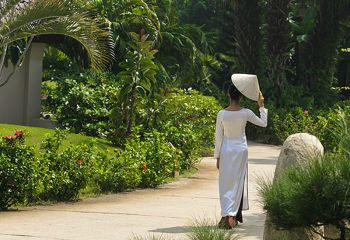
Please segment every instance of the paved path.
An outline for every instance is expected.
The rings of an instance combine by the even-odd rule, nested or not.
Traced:
[[[104,196],[97,198],[84,200],[76,203],[64,204],[58,204],[51,206],[42,206],[20,209],[19,211],[5,212],[0,212],[0,240],[32,239],[59,240],[124,240],[129,239],[134,235],[148,235],[153,234],[167,236],[173,239],[184,239],[185,234],[189,231],[188,227],[195,217],[206,218],[217,221],[220,217],[217,180],[218,174],[215,168],[215,162],[213,158],[204,158],[200,165],[198,173],[192,177],[168,184],[159,189],[153,190],[140,190],[135,192]],[[263,226],[265,217],[260,206],[256,187],[257,177],[272,177],[279,152],[279,147],[251,143],[249,151],[249,184],[250,210],[244,213],[244,222],[236,231],[246,240],[262,239]]]

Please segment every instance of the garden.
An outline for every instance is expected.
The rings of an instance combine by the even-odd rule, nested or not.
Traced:
[[[21,67],[32,44],[36,42],[45,42],[41,91],[41,117],[52,122],[57,129],[51,129],[0,123],[0,211],[30,205],[73,201],[83,198],[144,188],[155,188],[184,174],[192,174],[202,156],[210,156],[213,150],[216,115],[227,103],[227,90],[232,72],[257,74],[269,113],[267,129],[249,125],[246,133],[249,140],[266,144],[281,145],[291,134],[305,132],[316,136],[325,148],[325,156],[312,162],[304,169],[292,168],[275,181],[262,183],[261,190],[264,207],[275,225],[283,229],[335,225],[341,232],[340,240],[344,240],[350,217],[349,201],[350,163],[350,1],[272,0],[234,1],[188,0],[54,0],[16,1],[4,0],[0,4],[0,89],[11,83],[11,78]],[[258,105],[245,98],[242,105],[257,112]],[[210,239],[231,239],[232,235],[222,232]],[[4,71],[13,66],[9,75]],[[213,230],[197,227],[209,233]],[[190,239],[209,239],[197,236]]]

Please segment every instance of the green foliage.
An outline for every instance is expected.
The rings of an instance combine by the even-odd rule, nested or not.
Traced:
[[[3,60],[11,46],[20,46],[24,41],[24,48],[20,48],[20,53],[17,57],[15,71],[21,65],[24,57],[31,44],[34,37],[46,34],[64,35],[74,39],[82,45],[86,51],[93,68],[100,70],[106,68],[112,56],[111,51],[111,39],[109,39],[109,31],[108,26],[102,24],[101,19],[94,17],[80,6],[69,0],[49,0],[29,1],[24,3],[20,1],[8,1],[1,1],[0,16],[0,47],[2,54],[0,65],[0,76],[3,77]],[[0,86],[4,85],[9,79],[2,79]]]
[[[58,86],[46,90],[48,93],[48,99],[44,103],[45,107],[55,115],[57,123],[61,128],[68,129],[73,132],[78,133],[83,133],[92,136],[106,137],[111,130],[110,112],[114,103],[113,99],[119,92],[120,87],[116,81],[116,77],[111,74],[95,74],[88,72],[77,75],[70,75],[59,78],[55,82]]]
[[[135,121],[135,114],[137,105],[141,99],[147,98],[149,94],[155,86],[156,78],[158,67],[153,61],[155,55],[157,51],[152,49],[153,42],[147,40],[148,36],[142,30],[140,34],[130,33],[132,40],[129,44],[128,52],[124,62],[120,63],[120,67],[123,69],[118,75],[121,81],[122,86],[117,98],[117,102],[114,108],[111,116],[114,130],[112,138],[112,141],[121,146],[125,137],[131,134]]]
[[[97,172],[94,178],[97,184],[103,192],[118,192],[137,187],[156,187],[165,182],[165,179],[172,176],[174,172],[178,170],[178,163],[179,159],[178,154],[178,150],[172,146],[169,142],[167,142],[164,135],[156,131],[148,133],[144,133],[145,136],[143,140],[135,133],[129,138],[125,144],[125,149],[121,151],[114,157],[108,157],[105,155],[99,155],[97,158]]]
[[[14,136],[6,136],[0,139],[0,210],[4,210],[13,205],[26,200],[31,197],[31,192],[35,191],[36,187],[33,178],[35,174],[35,167],[36,165],[34,155],[34,151],[32,147],[29,147],[24,144],[24,140],[25,136],[22,134]]]
[[[250,125],[246,130],[247,137],[252,140],[275,144],[282,144],[288,136],[296,133],[305,132],[317,136],[328,151],[337,151],[338,145],[342,135],[340,133],[344,128],[339,121],[346,122],[350,115],[350,111],[346,101],[342,104],[341,102],[333,108],[323,110],[313,109],[303,109],[299,107],[291,108],[283,108],[285,109],[276,108],[272,105],[265,106],[269,109],[268,120],[268,124],[267,128],[260,128]],[[244,104],[254,110],[257,109],[249,103],[251,102],[247,102]]]
[[[163,183],[169,177],[173,176],[175,172],[179,171],[180,167],[180,160],[179,152],[166,137],[166,135],[155,131],[145,134],[145,138],[143,144],[137,144],[145,149],[145,161],[143,165],[142,174],[142,180],[141,187],[155,187]]]
[[[93,180],[97,185],[101,192],[118,192],[123,191],[134,188],[140,185],[141,181],[141,177],[140,162],[144,156],[143,154],[137,151],[131,147],[127,147],[125,151],[121,152],[113,153],[109,152],[105,153],[99,153],[96,157],[95,166],[95,170]]]
[[[220,106],[216,100],[212,97],[204,96],[193,90],[184,91],[180,90],[172,94],[166,98],[161,106],[156,118],[156,123],[154,127],[165,133],[167,139],[177,148],[181,151],[181,170],[185,170],[193,166],[193,165],[198,158],[199,153],[206,148],[213,146],[216,116],[218,111],[220,110]]]
[[[329,129],[332,133],[332,146],[337,144],[337,147],[333,149],[333,152],[327,152],[325,156],[314,159],[310,159],[307,165],[302,167],[295,167],[288,169],[272,182],[264,182],[261,186],[261,195],[263,196],[264,206],[270,216],[273,223],[279,227],[288,229],[300,227],[315,227],[325,225],[332,225],[337,227],[341,233],[340,240],[345,239],[345,233],[347,226],[346,222],[350,220],[350,213],[349,209],[350,203],[349,193],[350,189],[350,163],[349,159],[350,155],[349,149],[350,137],[349,127],[350,120],[349,107],[335,111],[335,118],[330,119]],[[326,145],[326,148],[332,147]]]
[[[60,130],[57,130],[53,136],[49,136],[42,144],[42,155],[40,159],[40,171],[43,175],[39,183],[42,187],[42,191],[39,195],[40,200],[55,200],[64,201],[73,200],[77,198],[80,190],[86,187],[88,181],[90,176],[91,158],[91,153],[90,149],[91,147],[84,145],[71,146],[61,152],[60,153],[59,149],[66,134]]]
[[[203,220],[196,220],[192,226],[191,225],[191,230],[187,235],[189,240],[237,240],[239,239],[236,235],[234,231],[229,231],[224,229],[220,229],[217,224],[214,223],[209,220],[205,219]]]
[[[272,183],[263,183],[261,192],[264,202],[264,208],[270,216],[273,223],[280,227],[288,229],[299,227],[314,227],[322,225],[334,225],[342,231],[345,230],[345,221],[349,221],[350,217],[349,210],[349,198],[348,193],[350,190],[350,162],[348,156],[341,154],[328,154],[324,158],[313,160],[307,167],[290,169],[285,172],[276,180]]]

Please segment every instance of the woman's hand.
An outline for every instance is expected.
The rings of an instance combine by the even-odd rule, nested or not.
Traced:
[[[220,159],[221,158],[217,158],[216,166],[219,171]]]
[[[264,98],[261,92],[259,92],[259,94],[258,103],[259,107],[264,107]]]

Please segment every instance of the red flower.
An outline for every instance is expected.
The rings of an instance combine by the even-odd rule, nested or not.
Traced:
[[[13,139],[17,138],[15,137],[17,136],[4,136],[1,138],[5,139],[9,139],[7,140]]]
[[[77,165],[82,166],[84,162],[82,159],[80,159],[76,161]]]
[[[147,170],[147,164],[144,164],[143,167],[143,172],[146,172]]]
[[[304,114],[308,115],[309,114],[309,110],[307,109],[305,109],[304,112]]]
[[[24,135],[24,131],[22,130],[16,130],[15,135],[18,136],[23,136]]]

